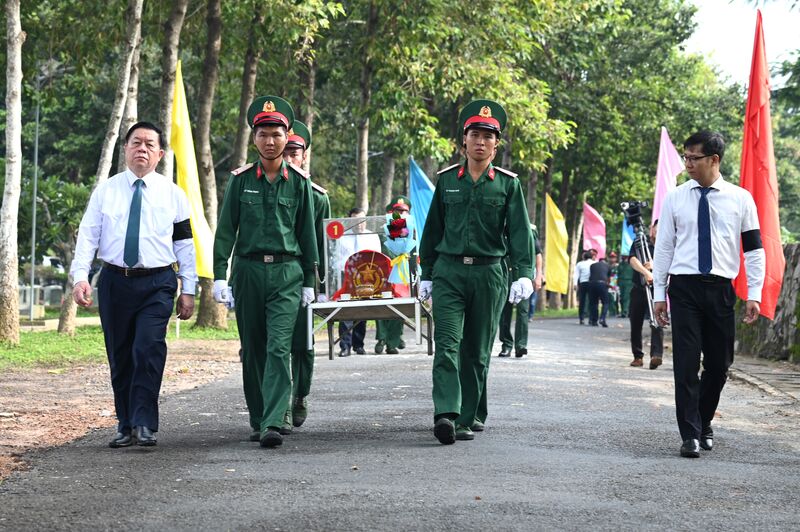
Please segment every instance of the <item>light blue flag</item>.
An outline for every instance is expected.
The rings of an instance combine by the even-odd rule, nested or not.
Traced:
[[[410,199],[412,206],[411,213],[415,219],[418,232],[417,241],[421,239],[422,233],[432,200],[434,190],[434,186],[422,170],[412,158],[409,159],[409,167]]]
[[[621,243],[621,255],[630,255],[631,246],[635,237],[634,230],[632,226],[628,225],[627,219],[623,217],[623,221]]]

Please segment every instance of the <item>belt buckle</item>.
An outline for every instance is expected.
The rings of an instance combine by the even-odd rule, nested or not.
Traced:
[[[463,264],[468,265],[473,265],[474,261],[474,257],[470,257],[464,256],[463,259]]]
[[[274,263],[274,259],[275,259],[274,255],[264,255],[263,257],[263,261],[266,263]]]
[[[123,268],[123,274],[125,277],[129,277],[129,273],[130,269],[128,268]]]

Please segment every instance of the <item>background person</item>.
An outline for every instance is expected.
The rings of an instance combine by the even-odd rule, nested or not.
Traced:
[[[582,253],[582,260],[577,263],[575,269],[573,277],[573,284],[576,290],[579,309],[579,324],[583,325],[585,319],[588,313],[588,300],[589,288],[590,266],[595,262],[592,258],[591,251],[587,250]]]
[[[108,445],[113,448],[130,446],[135,440],[137,445],[154,446],[159,428],[158,398],[167,352],[165,337],[178,285],[174,263],[178,264],[177,277],[181,279],[181,292],[175,308],[179,319],[188,319],[193,314],[195,289],[197,278],[188,199],[183,190],[154,169],[164,154],[164,143],[162,131],[150,122],[139,122],[130,128],[125,136],[124,153],[127,169],[96,186],[80,225],[71,273],[74,285],[73,298],[79,306],[88,307],[91,303],[92,288],[88,282],[88,275],[95,253],[104,264],[98,285],[99,311],[110,369],[118,425],[116,434]]]
[[[633,254],[630,259],[630,264],[635,273],[633,277],[633,286],[630,292],[630,313],[631,347],[634,358],[630,365],[636,367],[643,366],[642,328],[645,320],[650,320],[650,308],[648,303],[646,291],[653,281],[652,268],[652,262],[643,263]],[[649,369],[655,369],[662,364],[664,330],[650,324],[651,333],[650,346],[650,356]],[[648,246],[651,258],[654,253],[658,220],[656,220],[650,229],[649,242],[641,241],[642,236],[638,235],[631,248],[632,252],[642,246]]]

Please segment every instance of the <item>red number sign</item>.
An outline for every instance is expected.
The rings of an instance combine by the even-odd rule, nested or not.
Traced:
[[[343,235],[344,231],[344,227],[342,223],[338,221],[334,221],[329,223],[326,227],[326,232],[329,238],[335,240],[339,239]]]

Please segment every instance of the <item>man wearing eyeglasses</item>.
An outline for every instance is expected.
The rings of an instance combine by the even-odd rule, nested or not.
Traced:
[[[702,131],[691,135],[684,143],[684,159],[690,180],[675,189],[666,197],[662,206],[654,256],[654,311],[661,326],[670,325],[666,303],[666,293],[670,295],[677,422],[683,443],[680,449],[681,457],[699,458],[701,448],[709,452],[713,446],[713,431],[711,425],[732,360],[735,333],[734,306],[736,298],[731,280],[739,274],[740,250],[744,253],[748,286],[748,298],[743,322],[751,324],[758,318],[765,269],[765,255],[762,245],[756,206],[749,192],[725,180],[720,173],[720,163],[726,148],[721,134]],[[703,355],[703,373],[698,377],[701,351]]]

